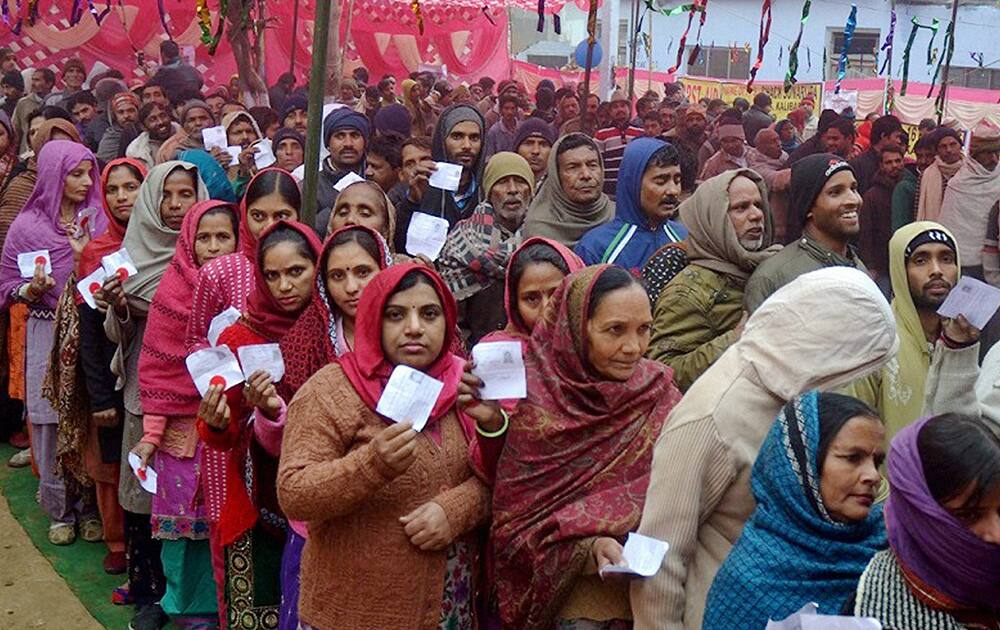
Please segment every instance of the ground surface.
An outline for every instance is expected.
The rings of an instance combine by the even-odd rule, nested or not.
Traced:
[[[47,541],[48,520],[35,501],[37,482],[29,468],[9,469],[5,461],[16,451],[5,444],[0,446],[0,566],[0,627],[4,630],[58,629],[87,630],[125,630],[134,610],[130,607],[113,606],[110,601],[112,589],[124,582],[124,577],[104,574],[101,563],[107,548],[101,543],[88,543],[78,539],[73,545],[57,548]]]

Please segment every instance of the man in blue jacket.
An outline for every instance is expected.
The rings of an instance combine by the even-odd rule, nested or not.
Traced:
[[[620,167],[616,193],[616,216],[611,222],[587,231],[574,250],[587,265],[603,263],[616,264],[638,274],[649,258],[660,248],[669,243],[682,241],[686,236],[688,231],[675,219],[680,201],[682,176],[678,153],[674,146],[660,139],[638,138],[627,145]]]

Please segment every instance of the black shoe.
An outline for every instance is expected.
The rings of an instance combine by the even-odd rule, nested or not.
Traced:
[[[129,624],[129,630],[159,630],[167,624],[169,619],[158,604],[148,604],[138,608],[137,612]]]

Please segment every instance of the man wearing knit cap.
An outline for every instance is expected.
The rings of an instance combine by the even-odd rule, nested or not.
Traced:
[[[958,172],[949,181],[945,191],[940,218],[940,222],[951,230],[955,237],[963,265],[962,273],[983,280],[982,249],[987,230],[988,217],[991,209],[1000,199],[1000,173],[997,168],[1000,157],[1000,130],[984,121],[973,129],[969,153]]]
[[[281,125],[295,130],[304,137],[307,135],[308,119],[307,115],[308,105],[306,96],[297,93],[293,93],[285,99],[284,105],[281,111],[280,118]]]
[[[533,175],[526,161],[515,153],[501,151],[490,159],[483,173],[484,198],[479,204],[471,217],[460,222],[452,229],[436,263],[437,268],[458,302],[460,327],[467,335],[470,346],[478,342],[480,338],[503,327],[505,318],[503,310],[497,306],[503,303],[505,270],[511,256],[522,240],[520,230],[532,199],[535,184]]]
[[[748,281],[744,301],[746,308],[751,314],[774,292],[800,275],[826,267],[846,266],[868,271],[850,244],[857,237],[860,227],[860,210],[862,199],[856,190],[856,181],[851,167],[846,161],[832,154],[823,153],[807,157],[792,166],[790,193],[790,215],[797,215],[803,226],[802,237],[759,266]]]
[[[945,190],[948,182],[959,170],[962,166],[964,154],[963,139],[959,132],[949,127],[940,126],[928,135],[934,145],[936,156],[933,163],[925,169],[921,176],[917,204],[917,219],[923,221],[937,221],[940,216]]]
[[[605,171],[604,192],[610,196],[615,194],[617,185],[619,168],[624,154],[625,148],[629,142],[644,135],[644,130],[640,127],[633,126],[630,122],[632,107],[627,95],[622,90],[616,90],[612,96],[609,105],[609,112],[611,119],[611,126],[598,130],[594,137],[601,151]]]
[[[276,160],[275,166],[290,172],[294,170],[304,162],[305,139],[296,130],[289,128],[280,128],[272,140]]]
[[[316,219],[316,230],[323,232],[328,223],[329,215],[338,194],[335,185],[350,172],[364,178],[365,168],[364,159],[371,133],[371,127],[367,117],[344,106],[330,112],[323,121],[323,141],[330,154],[323,162],[320,170],[317,191],[318,211]]]
[[[68,102],[74,95],[81,91],[84,82],[86,78],[86,70],[82,61],[77,58],[71,58],[64,63],[61,74],[61,78],[63,85],[63,90],[51,92],[45,99],[45,105],[52,105],[60,107],[69,111]]]
[[[707,160],[700,174],[699,181],[704,181],[729,170],[747,168],[746,150],[747,150],[743,126],[739,124],[723,124],[717,130],[721,148]]]
[[[974,382],[978,374],[979,332],[963,317],[944,319],[936,313],[960,278],[959,256],[953,235],[941,225],[933,222],[915,222],[896,231],[889,242],[889,260],[893,298],[891,305],[900,342],[899,353],[879,371],[853,383],[846,392],[864,401],[878,412],[886,427],[886,440],[891,440],[896,433],[922,416],[927,391],[941,398]]]
[[[535,179],[535,191],[539,189],[547,174],[549,154],[557,138],[555,131],[552,126],[539,119],[529,119],[520,122],[514,140],[514,151],[527,160]]]
[[[692,174],[689,180],[684,182],[684,188],[687,193],[693,190],[695,181],[700,170],[698,160],[699,152],[708,138],[707,131],[707,117],[706,108],[697,103],[677,108],[675,118],[675,127],[663,134],[666,139],[675,145],[678,151],[683,170]]]
[[[379,108],[374,118],[374,124],[376,135],[387,136],[392,136],[401,142],[411,136],[412,126],[412,116],[407,108],[403,104],[391,104]]]
[[[98,160],[104,163],[124,156],[128,145],[140,132],[138,121],[138,111],[140,104],[140,99],[132,92],[126,91],[116,94],[111,100],[110,106],[112,117],[112,123],[103,135],[95,154]]]
[[[397,209],[397,220],[396,233],[405,235],[413,212],[419,211],[448,220],[451,226],[470,216],[483,197],[482,184],[482,158],[484,122],[477,109],[467,104],[456,104],[444,110],[439,117],[432,139],[432,161],[437,162],[447,162],[463,166],[458,191],[451,191],[423,185],[423,191],[420,186],[410,185],[407,195]],[[435,167],[427,161],[422,161],[414,167],[417,179],[426,181]]]

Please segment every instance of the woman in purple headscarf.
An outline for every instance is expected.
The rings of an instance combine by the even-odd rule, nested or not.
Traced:
[[[0,308],[7,309],[17,302],[27,303],[29,310],[26,349],[26,405],[32,432],[33,457],[39,469],[41,505],[50,515],[49,541],[55,544],[71,544],[76,537],[75,524],[79,519],[82,538],[100,540],[101,525],[92,508],[86,510],[76,496],[55,473],[57,442],[57,416],[41,391],[53,344],[55,308],[67,282],[74,270],[75,262],[90,236],[100,235],[108,227],[104,212],[97,211],[86,230],[77,226],[78,213],[85,208],[100,209],[102,205],[100,188],[97,184],[99,172],[94,155],[83,144],[57,139],[44,145],[37,158],[37,185],[10,228],[4,243],[0,263]],[[52,267],[49,272],[40,253],[36,256],[33,274],[23,273],[19,270],[18,255],[46,250]]]
[[[1000,629],[1000,427],[989,420],[955,414],[946,414],[915,422],[896,435],[891,445],[887,466],[891,490],[884,512],[891,549],[876,554],[862,576],[857,589],[854,614],[878,618],[885,627],[893,630]]]

